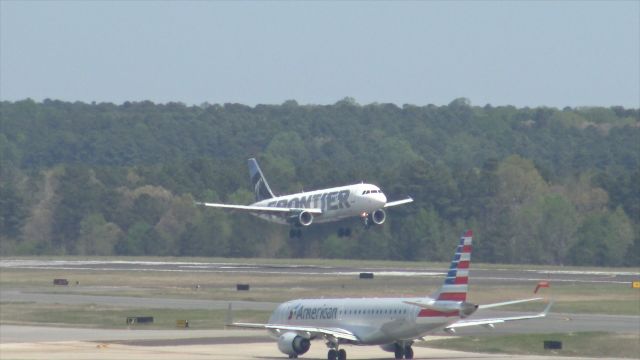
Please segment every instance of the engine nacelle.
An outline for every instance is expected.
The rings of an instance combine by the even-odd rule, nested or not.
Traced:
[[[304,227],[311,225],[313,221],[313,214],[307,211],[302,211],[297,214],[290,217],[289,221],[297,226],[306,226]]]
[[[462,318],[467,317],[471,315],[477,310],[479,306],[476,304],[465,302],[464,301],[461,305],[460,310],[460,315]]]
[[[380,225],[384,223],[386,219],[386,212],[382,209],[378,209],[370,213],[368,217],[369,223],[372,223],[376,225]]]
[[[306,353],[309,349],[311,344],[309,339],[303,337],[295,333],[291,332],[288,332],[281,335],[278,339],[278,349],[283,353],[290,356],[295,356],[300,355]]]

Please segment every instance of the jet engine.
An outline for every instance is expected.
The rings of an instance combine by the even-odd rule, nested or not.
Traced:
[[[386,214],[384,210],[382,209],[378,209],[370,213],[368,217],[369,223],[372,223],[376,225],[380,225],[384,223],[386,219]]]
[[[281,352],[287,355],[291,356],[295,356],[300,355],[305,353],[309,350],[310,346],[310,340],[299,335],[293,332],[288,332],[281,335],[278,339],[278,347]]]
[[[476,304],[465,302],[464,301],[461,305],[460,312],[461,317],[465,317],[469,316],[475,312],[478,308],[479,306]]]
[[[307,211],[302,211],[294,215],[289,218],[290,223],[291,223],[297,226],[306,226],[304,227],[311,225],[313,221],[313,214]]]

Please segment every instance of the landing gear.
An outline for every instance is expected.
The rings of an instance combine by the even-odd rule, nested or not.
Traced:
[[[338,231],[338,237],[350,237],[351,235],[351,228],[339,228]]]
[[[289,232],[289,238],[301,238],[302,236],[302,231],[301,229],[292,228]]]
[[[330,360],[347,360],[347,355],[345,350],[343,349],[338,350],[334,349],[330,349],[328,352],[327,359]]]
[[[369,214],[368,213],[365,213],[361,214],[361,221],[364,229],[368,229],[370,226]]]
[[[337,351],[334,349],[330,349],[328,352],[327,359],[330,360],[337,360]]]
[[[346,351],[344,349],[340,349],[338,352],[338,360],[346,360],[347,358]]]
[[[410,345],[405,347],[405,355],[404,353],[405,359],[413,359],[414,357],[414,355],[412,347]]]
[[[394,350],[396,360],[403,359],[413,359],[414,357],[413,348],[412,350],[411,344],[397,344],[396,342],[395,347],[395,352]]]

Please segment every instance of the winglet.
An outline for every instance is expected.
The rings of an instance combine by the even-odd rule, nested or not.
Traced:
[[[551,308],[554,303],[554,300],[552,299],[547,306],[540,314],[540,315],[545,316],[548,314]]]

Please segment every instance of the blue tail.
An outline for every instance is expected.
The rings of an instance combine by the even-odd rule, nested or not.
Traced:
[[[274,196],[255,158],[249,158],[248,162],[250,178],[254,191],[255,197],[255,201],[258,202],[266,199],[273,198]]]

